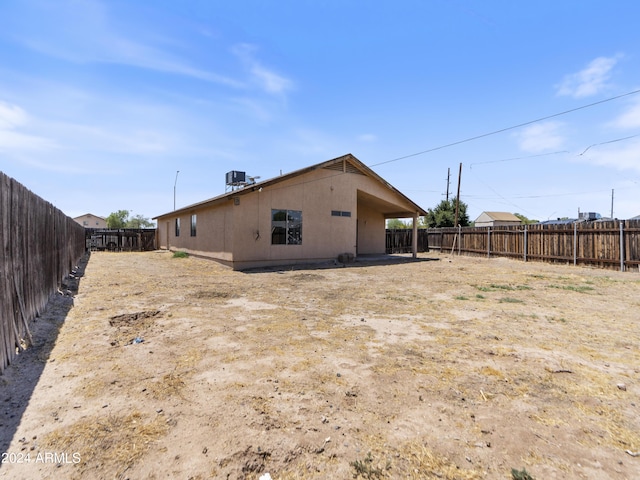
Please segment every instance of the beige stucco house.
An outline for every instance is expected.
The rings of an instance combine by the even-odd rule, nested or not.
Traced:
[[[106,228],[107,224],[106,219],[102,217],[88,213],[83,215],[73,218],[75,221],[86,228],[97,228],[101,229]]]
[[[477,227],[509,226],[518,225],[522,223],[520,218],[511,213],[505,212],[482,212],[479,217],[475,221],[473,226]]]
[[[155,217],[157,221],[157,243],[162,249],[179,250],[200,256],[212,258],[237,270],[259,267],[329,261],[345,253],[354,255],[385,254],[385,220],[389,218],[412,218],[417,230],[417,217],[425,215],[425,211],[388,183],[350,153],[337,158],[268,180],[250,184],[216,197]]]

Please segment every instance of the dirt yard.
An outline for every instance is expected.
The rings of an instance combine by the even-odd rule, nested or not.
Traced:
[[[640,274],[505,260],[426,254],[414,261],[276,270],[239,273],[202,258],[175,258],[169,252],[93,253],[78,281],[71,278],[34,325],[35,346],[23,353],[0,379],[1,479],[295,479],[299,478],[496,479],[637,479],[640,475]]]

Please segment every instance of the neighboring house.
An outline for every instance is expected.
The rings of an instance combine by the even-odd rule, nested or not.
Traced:
[[[329,261],[341,255],[385,254],[385,221],[389,218],[412,218],[417,229],[417,217],[425,215],[425,211],[397,190],[351,154],[340,157],[262,182],[247,184],[243,187],[205,201],[154,217],[157,222],[157,243],[162,249],[181,250],[196,255],[212,258],[237,270],[259,267]]]
[[[630,220],[640,220],[640,215],[630,218]]]
[[[474,225],[476,227],[483,227],[504,226],[508,226],[519,225],[522,223],[520,219],[512,213],[504,212],[484,212],[475,220]]]
[[[86,228],[106,228],[107,224],[106,219],[92,214],[88,213],[74,218],[72,219]]]

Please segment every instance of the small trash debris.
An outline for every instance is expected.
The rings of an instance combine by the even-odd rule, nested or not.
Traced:
[[[139,344],[144,342],[144,339],[141,337],[136,337],[136,338],[132,340],[132,344]]]
[[[623,383],[618,383],[617,386],[618,389],[622,391],[626,391],[627,389],[626,385]]]
[[[259,477],[259,480],[272,480],[272,478],[269,473],[265,473]]]
[[[640,456],[640,452],[633,452],[630,450],[626,450],[625,452],[629,455],[633,457],[637,457]]]

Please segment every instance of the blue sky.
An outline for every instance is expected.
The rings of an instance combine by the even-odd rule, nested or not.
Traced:
[[[435,0],[384,2],[345,0],[326,1],[84,0],[3,0],[0,6],[0,169],[72,217],[89,212],[104,216],[121,208],[150,217],[173,210],[175,183],[178,208],[224,193],[225,172],[236,169],[266,179],[351,152],[426,210],[439,204],[446,191],[447,168],[451,170],[450,194],[456,194],[459,166],[462,162],[461,196],[473,221],[484,210],[516,212],[538,220],[577,215],[578,209],[610,215],[613,189],[615,218],[640,216],[640,93],[630,93],[640,89],[640,3],[634,0],[604,1]]]

